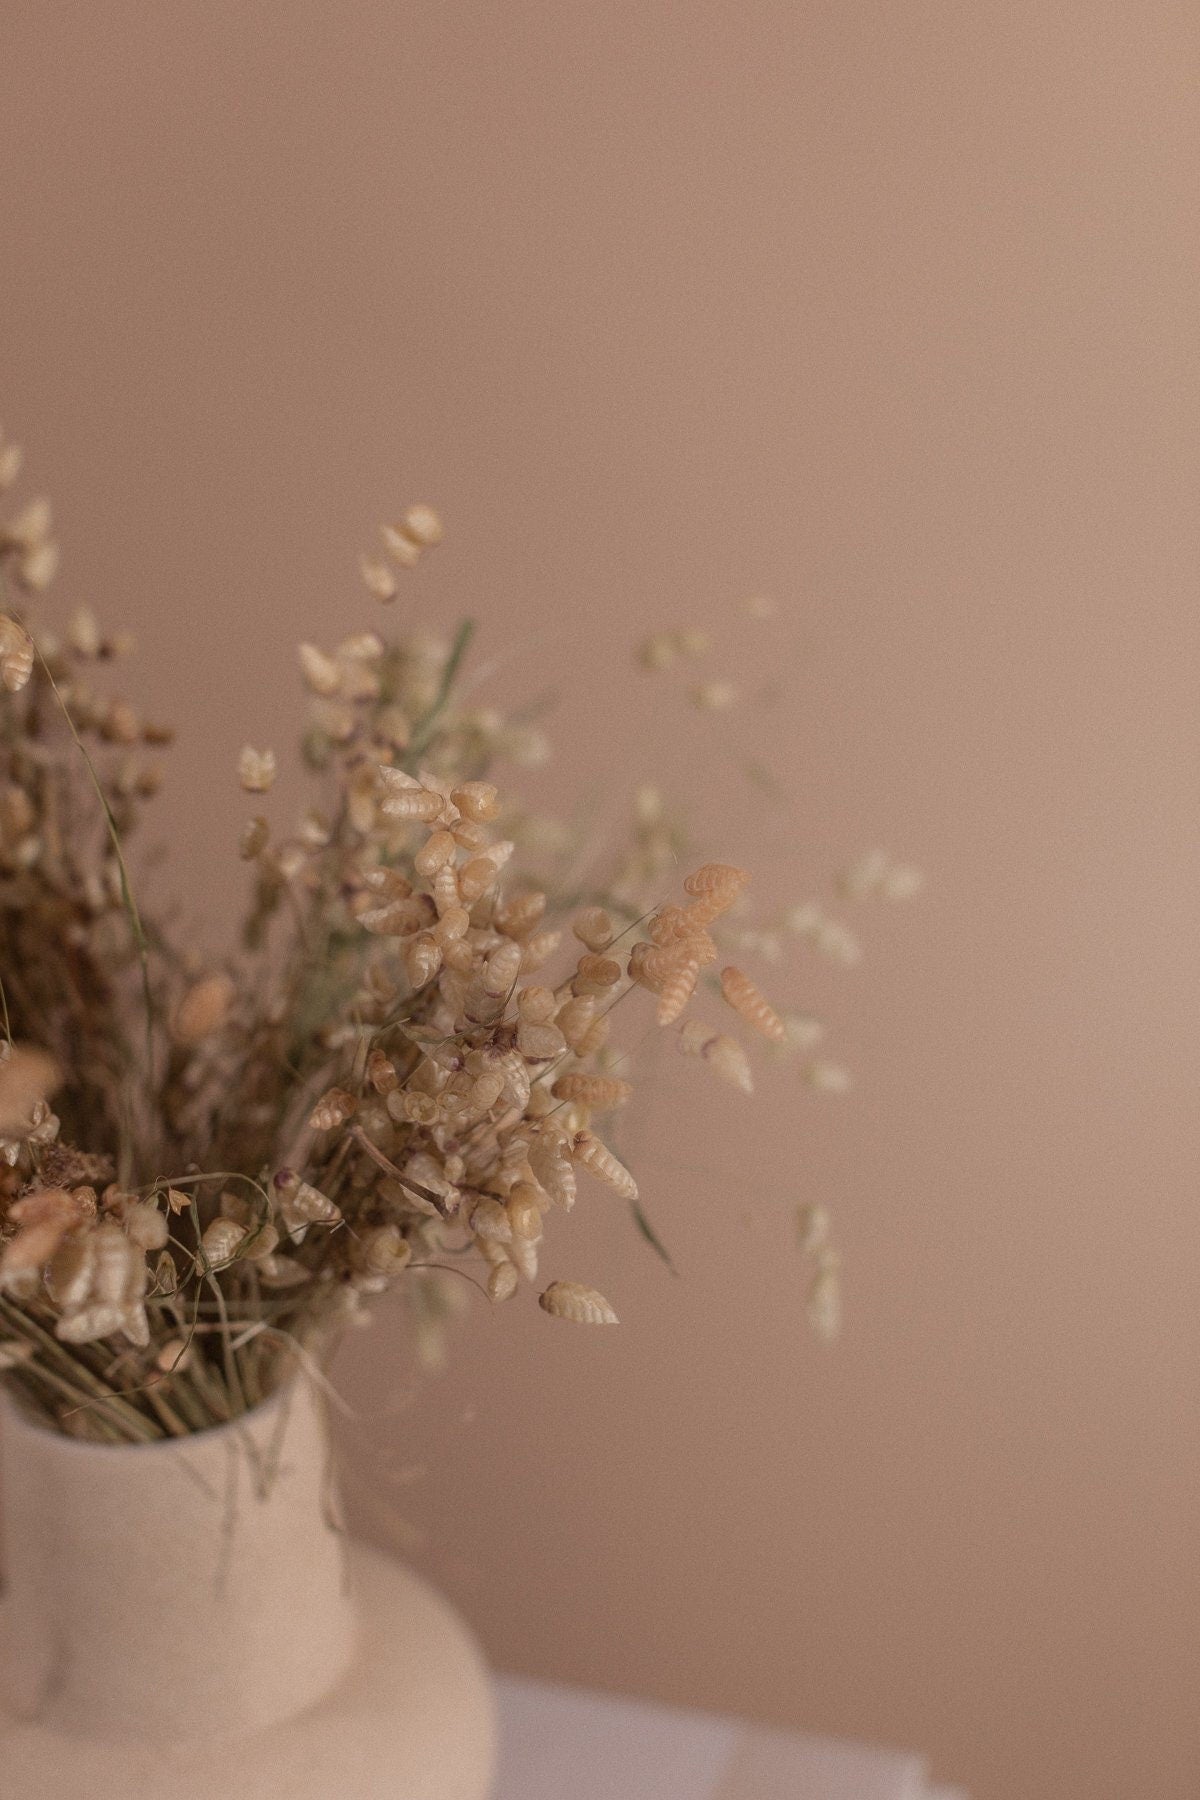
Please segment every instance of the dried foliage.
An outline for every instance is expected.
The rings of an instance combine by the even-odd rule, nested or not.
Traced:
[[[264,814],[247,819],[235,849],[252,875],[241,948],[222,968],[197,968],[180,930],[139,910],[123,850],[157,788],[170,731],[106,692],[100,673],[129,647],[80,608],[56,629],[35,605],[58,563],[47,502],[32,500],[0,526],[0,1369],[25,1400],[68,1432],[117,1442],[186,1433],[232,1418],[273,1389],[296,1359],[313,1367],[388,1288],[408,1298],[425,1357],[437,1358],[439,1325],[473,1283],[498,1304],[536,1282],[550,1215],[599,1187],[628,1203],[652,1243],[634,1177],[600,1133],[635,1092],[608,1040],[612,1014],[631,1000],[719,1076],[748,1094],[752,1067],[742,1042],[693,1015],[698,996],[722,997],[753,1030],[808,1051],[814,1022],[781,1017],[727,955],[771,951],[789,928],[846,960],[833,923],[812,909],[774,929],[752,926],[744,911],[745,870],[706,863],[678,885],[679,830],[653,790],[637,795],[629,843],[605,878],[581,886],[561,856],[552,880],[520,871],[555,839],[554,828],[517,808],[491,777],[499,763],[540,763],[546,747],[537,726],[466,707],[458,687],[470,624],[449,643],[414,629],[389,642],[373,631],[298,652],[308,711],[301,752],[318,794],[295,828],[280,836]],[[367,592],[384,604],[443,536],[437,514],[419,505],[382,531],[387,560],[363,559]],[[837,1266],[822,1213],[803,1238],[818,1264],[809,1310],[822,1333],[837,1327]],[[544,1312],[579,1323],[616,1323],[607,1299],[579,1282],[555,1279],[539,1295]],[[850,873],[847,892],[911,893],[917,877],[876,856]],[[275,752],[247,744],[228,779],[257,797],[276,780]],[[703,633],[652,638],[641,659],[653,671],[708,652]],[[17,478],[21,454],[0,437],[0,487]],[[707,683],[701,705],[733,704],[727,683]],[[808,1063],[815,1085],[837,1088],[835,1065]]]

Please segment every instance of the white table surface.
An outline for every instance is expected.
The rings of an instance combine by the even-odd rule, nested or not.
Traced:
[[[501,1737],[500,1779],[493,1800],[967,1800],[958,1790],[930,1787],[925,1761],[918,1755],[765,1728],[734,1719],[506,1675],[497,1681]]]

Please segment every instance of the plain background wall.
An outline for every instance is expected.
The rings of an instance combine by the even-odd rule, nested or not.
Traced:
[[[1200,1784],[1196,1109],[1199,633],[1196,603],[1196,16],[1191,5],[1015,0],[547,4],[309,0],[261,5],[9,2],[0,16],[0,352],[2,416],[59,506],[66,567],[49,609],[84,598],[140,634],[136,690],[183,729],[163,825],[182,858],[188,909],[217,943],[242,879],[230,849],[245,808],[229,771],[242,741],[284,743],[296,703],[292,645],[370,620],[354,566],[377,521],[419,496],[443,509],[450,536],[411,590],[427,618],[481,617],[485,648],[520,651],[491,692],[527,694],[574,674],[544,792],[620,794],[668,761],[710,847],[759,866],[769,899],[806,898],[828,868],[879,840],[932,872],[920,906],[867,921],[868,961],[836,981],[809,956],[774,984],[790,1002],[825,1007],[858,1086],[846,1101],[817,1101],[780,1073],[744,1108],[675,1062],[631,1142],[652,1213],[685,1272],[673,1282],[601,1197],[555,1235],[551,1272],[593,1280],[619,1303],[621,1331],[575,1334],[525,1309],[475,1313],[439,1382],[419,1383],[395,1320],[348,1346],[340,1380],[363,1417],[347,1434],[361,1528],[410,1542],[506,1665],[921,1749],[980,1800],[1191,1800]],[[631,678],[624,646],[644,624],[707,624],[751,687],[766,668],[781,700],[702,725],[672,691]],[[845,1341],[829,1353],[805,1335],[789,1208],[806,1195],[834,1206],[849,1292]],[[735,767],[769,755],[791,807],[747,797]],[[735,603],[760,589],[780,599],[778,626],[747,626]]]

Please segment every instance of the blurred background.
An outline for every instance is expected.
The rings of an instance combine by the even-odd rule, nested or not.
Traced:
[[[357,552],[412,499],[440,507],[448,540],[404,585],[403,613],[445,625],[473,613],[496,701],[559,693],[555,757],[534,790],[619,810],[654,777],[690,810],[701,849],[754,865],[768,906],[815,897],[831,871],[878,843],[929,872],[919,902],[858,912],[867,958],[836,973],[803,945],[771,991],[824,1015],[853,1092],[819,1097],[782,1069],[746,1104],[674,1058],[627,1144],[651,1215],[681,1270],[674,1280],[616,1211],[582,1208],[550,1244],[549,1271],[600,1286],[623,1316],[619,1332],[575,1333],[531,1309],[472,1309],[442,1376],[416,1377],[405,1325],[393,1316],[348,1346],[340,1365],[357,1528],[401,1547],[456,1597],[500,1666],[921,1750],[979,1800],[1192,1800],[1200,1784],[1197,1250],[1198,775],[1196,14],[1186,3],[1040,0],[548,4],[546,0],[307,0],[263,5],[9,0],[0,23],[0,411],[57,507],[65,567],[48,609],[86,602],[139,634],[133,696],[181,727],[172,785],[159,810],[199,941],[219,948],[239,898],[237,752],[245,740],[285,747],[299,711],[293,645],[378,622],[357,580]],[[747,702],[714,718],[688,708],[684,679],[637,674],[628,646],[649,628],[706,628]],[[800,1199],[828,1204],[845,1261],[846,1330],[832,1349],[807,1334],[792,1213]],[[774,770],[783,799],[745,782],[751,763]],[[779,602],[771,623],[740,610],[753,593]]]

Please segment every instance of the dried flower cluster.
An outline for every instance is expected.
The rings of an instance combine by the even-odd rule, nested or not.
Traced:
[[[540,1275],[544,1237],[581,1191],[605,1190],[638,1209],[638,1184],[605,1138],[607,1121],[633,1098],[625,1058],[609,1041],[614,1009],[631,999],[724,1082],[749,1094],[754,1074],[743,1035],[810,1052],[820,1027],[779,1013],[737,959],[772,954],[780,934],[746,923],[746,871],[710,861],[677,883],[678,834],[654,792],[638,795],[629,848],[609,878],[587,894],[522,878],[519,853],[549,831],[511,805],[491,778],[496,763],[541,761],[540,731],[463,705],[455,687],[471,627],[448,643],[412,629],[395,643],[367,630],[330,647],[301,645],[298,670],[309,697],[302,753],[320,796],[286,834],[255,813],[240,834],[252,887],[240,953],[223,968],[197,968],[167,921],[140,912],[123,849],[156,789],[170,731],[104,691],[98,675],[130,648],[81,607],[53,629],[32,608],[57,565],[48,503],[35,499],[0,526],[0,733],[0,1370],[64,1430],[116,1441],[188,1432],[232,1417],[267,1394],[295,1359],[316,1365],[376,1296],[399,1285],[412,1307],[426,1352],[468,1276],[500,1303],[531,1285],[551,1318],[614,1324],[614,1307],[590,1286]],[[387,559],[363,559],[365,587],[381,603],[442,537],[436,513],[421,505],[382,532]],[[801,1228],[816,1264],[810,1308],[818,1330],[836,1328],[837,1265],[823,1212]],[[876,857],[848,877],[852,892],[911,892],[916,877]],[[278,771],[271,748],[247,744],[236,771],[246,795],[266,795]],[[845,961],[850,934],[812,910],[784,924]],[[652,669],[708,647],[694,635],[642,655]],[[845,1083],[836,1065],[808,1062],[810,1080],[831,1090]],[[0,437],[0,487],[16,478],[20,455]]]

